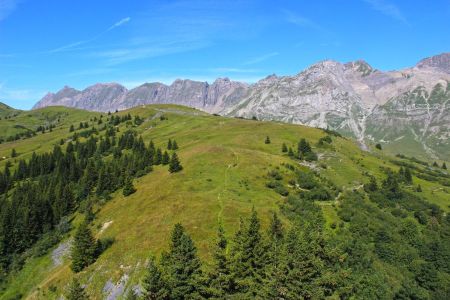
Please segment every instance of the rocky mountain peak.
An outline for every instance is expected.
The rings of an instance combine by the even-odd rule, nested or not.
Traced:
[[[443,53],[438,55],[426,58],[420,61],[419,62],[416,66],[418,68],[435,68],[450,74],[450,52],[446,52],[448,53]]]
[[[355,72],[360,74],[362,77],[367,76],[375,71],[370,64],[363,60],[355,60],[357,61],[350,62],[345,64],[346,69],[349,69]]]

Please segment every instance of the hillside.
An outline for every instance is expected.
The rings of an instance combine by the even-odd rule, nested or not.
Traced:
[[[212,83],[178,79],[169,85],[158,83],[146,83],[130,90],[117,83],[96,84],[83,90],[76,90],[67,86],[55,93],[49,93],[36,104],[34,108],[58,105],[105,112],[130,108],[145,104],[176,104],[189,106],[211,113],[249,118],[256,117],[260,120],[279,121],[335,130],[346,136],[357,139],[364,150],[370,144],[382,143],[393,156],[399,152],[424,159],[450,159],[448,148],[449,144],[450,120],[449,96],[450,84],[449,53],[444,53],[420,61],[414,66],[400,70],[386,71],[377,70],[362,60],[345,63],[329,60],[319,62],[292,76],[281,76],[271,75],[252,84],[233,81],[227,78],[219,78]]]
[[[313,228],[326,245],[329,269],[338,268],[339,272],[325,272],[321,279],[333,282],[328,289],[329,297],[390,298],[404,293],[429,299],[440,297],[449,292],[448,254],[450,243],[448,238],[450,199],[450,174],[440,167],[444,161],[437,161],[437,166],[406,156],[395,157],[374,148],[370,152],[361,151],[357,143],[334,132],[299,125],[214,116],[196,109],[172,105],[143,105],[112,114],[57,107],[51,107],[21,113],[8,120],[0,119],[0,127],[5,132],[12,131],[16,123],[35,130],[35,135],[0,144],[0,171],[9,163],[12,171],[20,170],[20,160],[30,161],[34,154],[48,153],[58,144],[65,152],[77,132],[80,144],[102,136],[113,127],[118,141],[130,130],[141,136],[146,148],[152,140],[156,148],[166,150],[169,139],[175,140],[180,148],[176,150],[183,168],[182,172],[170,173],[166,165],[154,165],[132,178],[136,193],[124,197],[121,186],[109,195],[94,193],[79,199],[68,218],[72,229],[61,236],[55,244],[44,248],[38,256],[35,250],[13,256],[9,274],[3,278],[0,288],[0,299],[59,299],[74,276],[78,278],[92,299],[119,299],[133,288],[139,290],[151,254],[159,255],[168,245],[174,224],[181,223],[194,241],[205,270],[212,267],[215,238],[219,223],[223,224],[227,236],[231,241],[239,226],[239,218],[249,219],[253,208],[261,220],[262,232],[267,232],[273,212],[277,212],[285,228]],[[88,203],[94,216],[89,226],[97,239],[109,239],[113,242],[93,263],[77,274],[70,269],[69,246],[77,227],[85,219]],[[319,158],[299,160],[282,151],[283,144],[297,152],[297,143],[303,138],[308,141]],[[107,151],[89,156],[95,163],[119,160],[114,153]],[[389,185],[389,178],[395,181],[397,196],[388,199],[381,187]],[[400,166],[412,173],[412,182],[398,177]],[[381,190],[366,188],[374,178]],[[47,130],[37,132],[37,126],[55,125]],[[17,183],[6,192],[12,199]],[[70,183],[78,191],[80,179]],[[135,150],[124,147],[122,156]],[[340,278],[325,278],[332,273],[339,274]],[[117,116],[124,119],[115,123],[109,121]],[[13,148],[17,155],[11,157]]]

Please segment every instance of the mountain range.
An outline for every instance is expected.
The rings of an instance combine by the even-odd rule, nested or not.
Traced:
[[[435,159],[447,159],[450,155],[450,52],[420,60],[414,67],[386,72],[375,69],[363,60],[346,63],[342,63],[331,60],[322,61],[293,76],[281,76],[271,75],[253,84],[234,81],[227,78],[220,78],[211,83],[177,79],[170,85],[159,83],[147,83],[130,90],[117,83],[99,83],[80,91],[67,86],[55,93],[48,93],[35,105],[34,109],[49,106],[65,106],[105,112],[124,109],[147,104],[165,103],[185,105],[208,112],[229,116],[249,118],[255,117],[261,120],[271,120],[332,129],[357,140],[363,149],[368,149],[369,144],[380,143],[390,152],[402,153]]]

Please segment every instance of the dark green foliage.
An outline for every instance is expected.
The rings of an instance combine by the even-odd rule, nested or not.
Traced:
[[[178,172],[182,170],[183,168],[180,163],[180,162],[176,153],[174,152],[171,157],[171,159],[169,165],[169,172],[172,173]]]
[[[69,131],[69,132],[73,132],[75,130],[73,125],[71,125]]]
[[[168,284],[164,278],[162,273],[159,267],[156,262],[154,257],[150,257],[150,259],[147,268],[147,273],[142,283],[142,286],[144,290],[143,297],[145,299],[149,299],[149,300],[153,299],[157,300],[162,299],[170,299],[169,296],[170,294],[168,288]]]
[[[323,137],[320,138],[318,142],[318,146],[322,146],[326,144],[331,144],[332,142],[332,140],[330,136],[328,134],[327,136]]]
[[[66,292],[65,297],[68,300],[85,300],[89,299],[89,298],[84,290],[84,288],[82,288],[79,282],[76,278],[74,278],[68,287]]]
[[[377,143],[375,146],[376,149],[381,150],[382,150],[382,147],[380,143]]]
[[[164,166],[165,165],[169,164],[170,160],[170,157],[167,151],[164,151],[163,155],[162,156],[161,162]]]
[[[172,150],[176,150],[180,148],[179,147],[176,141],[174,139],[172,145]]]
[[[13,158],[17,157],[17,153],[14,147],[11,151],[11,157]]]
[[[167,150],[172,150],[172,142],[170,138],[168,141],[167,148]]]
[[[201,270],[201,263],[198,257],[196,248],[191,238],[185,231],[181,224],[176,224],[172,232],[171,241],[169,251],[162,256],[161,264],[164,269],[165,277],[167,281],[170,293],[170,299],[189,299],[194,297],[201,292],[200,281],[202,273]]]
[[[288,149],[285,143],[283,143],[282,146],[282,151],[283,153],[287,153],[288,151]]]
[[[289,157],[294,157],[294,153],[291,147],[289,147],[288,154]]]
[[[297,156],[300,160],[313,161],[317,160],[317,156],[313,151],[308,141],[306,141],[303,137],[298,144],[297,155]]]
[[[445,162],[443,162],[442,165],[442,169],[447,170],[447,167]]]
[[[267,136],[265,140],[265,144],[270,144],[271,142],[269,136]]]
[[[83,222],[78,228],[74,236],[74,239],[71,251],[71,256],[72,260],[71,269],[75,272],[79,272],[89,265],[95,261],[96,257],[96,252],[97,246],[95,241],[89,228],[87,223]]]
[[[420,183],[418,186],[417,184],[416,191],[417,192],[422,192],[422,189]]]
[[[130,177],[127,177],[125,181],[125,183],[123,189],[123,195],[126,197],[136,192],[136,188],[134,186]]]

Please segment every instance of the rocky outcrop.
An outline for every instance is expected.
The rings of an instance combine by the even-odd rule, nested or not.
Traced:
[[[91,110],[104,111],[119,109],[124,109],[143,104],[166,103],[179,104],[194,107],[212,113],[235,116],[302,124],[315,127],[330,128],[357,139],[363,148],[367,141],[383,141],[387,143],[395,141],[409,132],[413,140],[429,154],[440,157],[443,148],[448,147],[448,124],[449,112],[450,52],[421,60],[416,66],[402,70],[385,72],[375,69],[362,60],[344,64],[326,59],[293,76],[281,76],[271,75],[251,85],[222,78],[218,79],[211,84],[189,80],[176,80],[170,85],[159,83],[147,83],[128,91],[118,84],[97,84],[82,91],[78,91],[67,87],[55,94],[50,93],[37,103],[35,108],[51,105],[63,105]],[[435,103],[438,95],[439,104]]]

